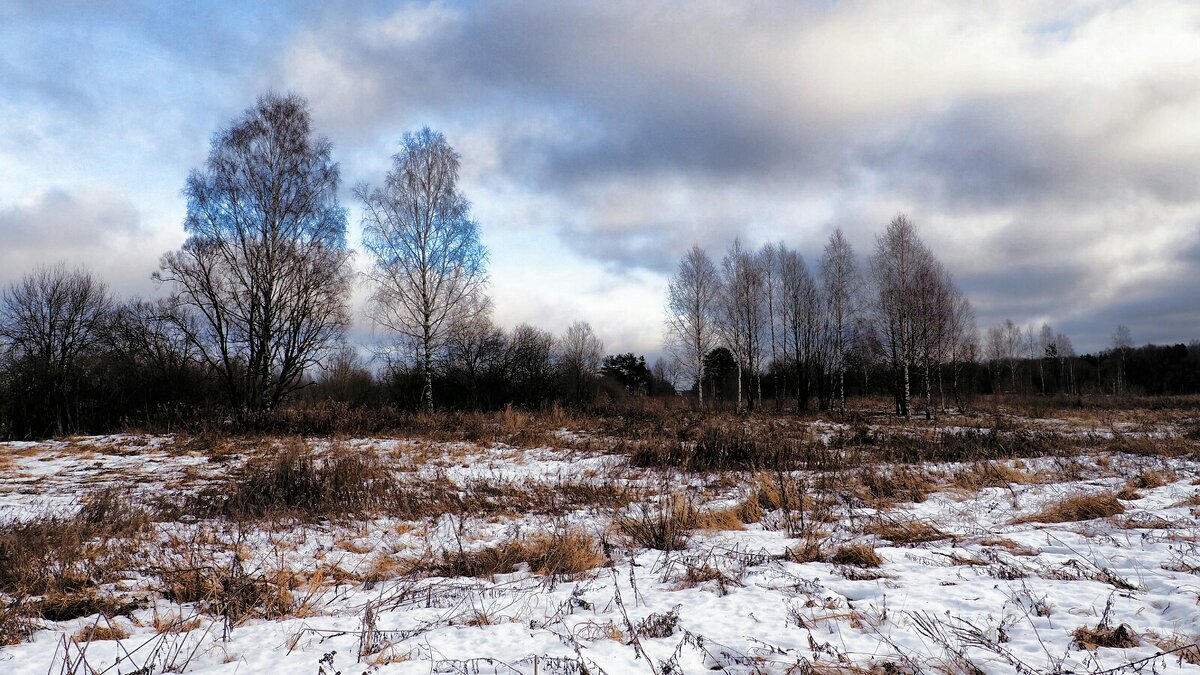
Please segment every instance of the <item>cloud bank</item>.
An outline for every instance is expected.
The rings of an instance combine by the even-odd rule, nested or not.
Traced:
[[[9,110],[44,112],[0,127],[0,171],[14,172],[25,148],[60,145],[80,120],[95,119],[102,159],[126,145],[117,193],[144,212],[140,225],[154,232],[179,227],[178,185],[207,149],[203,139],[266,88],[292,89],[310,98],[318,128],[333,139],[348,183],[379,179],[401,133],[426,123],[441,128],[464,156],[464,181],[493,254],[494,292],[501,321],[528,320],[560,328],[574,318],[590,319],[614,349],[658,352],[665,278],[684,249],[698,242],[718,256],[736,235],[753,244],[779,239],[815,255],[833,227],[843,227],[862,255],[895,212],[907,211],[975,303],[981,323],[1051,321],[1085,349],[1104,348],[1116,323],[1130,323],[1137,341],[1169,342],[1200,337],[1200,303],[1190,281],[1200,277],[1200,37],[1200,8],[1183,2],[937,3],[545,3],[500,3],[432,2],[392,6],[302,6],[292,13],[239,10],[218,21],[155,21],[154,11],[135,7],[90,18],[32,8],[17,17],[70,36],[95,23],[102,60],[62,52],[45,63],[0,52]],[[0,189],[3,213],[95,177],[76,167],[62,180]],[[137,66],[104,45],[120,38],[135,53],[158,59],[162,67]],[[43,40],[22,33],[21,54],[55,53]],[[125,112],[161,109],[163,120],[130,125]],[[21,245],[48,253],[57,245],[49,238]],[[120,83],[120,96],[87,82]],[[142,71],[159,92],[128,77]]]

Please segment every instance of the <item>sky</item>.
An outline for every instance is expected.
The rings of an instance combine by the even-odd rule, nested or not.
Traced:
[[[462,183],[490,253],[490,291],[501,326],[527,322],[558,333],[576,319],[590,322],[610,352],[661,353],[666,283],[683,251],[697,243],[718,259],[736,236],[750,247],[781,240],[815,262],[832,230],[841,227],[864,261],[889,219],[905,212],[974,304],[981,329],[1008,319],[1024,324],[1050,323],[1084,352],[1108,347],[1116,324],[1129,324],[1136,343],[1188,342],[1200,333],[1200,4],[1165,0],[1033,2],[606,2],[253,3],[185,2],[105,3],[0,1],[0,283],[9,283],[42,264],[86,265],[121,295],[162,293],[150,279],[161,254],[183,243],[184,178],[205,161],[211,137],[267,91],[294,92],[308,98],[316,130],[333,141],[354,246],[360,231],[354,185],[380,182],[403,133],[427,125],[442,131],[462,156]],[[364,314],[361,290],[355,300],[357,341],[379,338]]]

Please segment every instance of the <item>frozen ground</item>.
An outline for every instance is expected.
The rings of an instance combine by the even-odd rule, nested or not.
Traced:
[[[804,524],[807,537],[825,552],[811,557],[798,554],[804,543],[785,534],[780,513],[768,510],[759,522],[694,532],[685,550],[666,552],[636,548],[611,532],[616,508],[574,508],[555,513],[453,514],[409,521],[386,516],[319,522],[270,522],[249,528],[191,518],[156,523],[146,557],[196,549],[198,540],[214,550],[228,549],[248,569],[289,570],[303,580],[289,587],[286,618],[228,621],[163,597],[152,565],[138,566],[104,588],[139,605],[129,616],[45,621],[27,642],[0,648],[0,674],[94,673],[507,673],[888,672],[1200,672],[1200,515],[1200,463],[1187,458],[1103,454],[1002,462],[1012,481],[985,488],[954,478],[979,467],[949,464],[922,468],[935,482],[924,501],[830,498],[822,522]],[[84,495],[106,485],[132,486],[142,497],[186,495],[219,478],[240,456],[234,450],[218,458],[163,437],[119,436],[33,444],[0,444],[0,521],[24,521],[77,508]],[[705,511],[734,506],[754,493],[757,477],[748,474],[669,476],[629,468],[625,456],[559,449],[359,439],[346,442],[357,452],[376,452],[410,480],[529,486],[585,481],[644,490],[648,502],[663,482]],[[460,546],[469,550],[564,526],[581,528],[603,542],[608,564],[581,574],[551,579],[517,568],[485,578],[431,576],[399,563]],[[1131,481],[1117,515],[1047,524],[1038,515],[1070,495],[1116,493]],[[834,563],[839,545],[868,543],[883,561],[878,567]],[[125,639],[72,639],[91,626],[114,627]],[[1095,646],[1110,637],[1122,647]]]

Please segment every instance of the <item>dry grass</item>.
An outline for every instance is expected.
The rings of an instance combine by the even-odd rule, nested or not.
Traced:
[[[743,530],[745,522],[742,518],[753,513],[747,502],[734,507],[718,509],[709,509],[701,510],[696,514],[694,528],[708,530]],[[761,508],[758,512],[761,519]]]
[[[1034,477],[1021,469],[1015,468],[1004,462],[991,461],[973,463],[967,467],[954,473],[950,478],[951,484],[961,489],[975,492],[983,488],[996,487],[1007,487],[1013,484],[1024,484],[1034,482]]]
[[[898,546],[924,543],[948,539],[951,535],[947,534],[928,522],[915,519],[892,519],[878,518],[867,524],[863,531]]]
[[[922,471],[906,466],[900,466],[884,468],[869,466],[863,468],[858,475],[858,479],[863,489],[865,498],[875,504],[884,505],[900,502],[922,502],[935,488],[934,482]]]
[[[1149,470],[1140,473],[1129,480],[1117,493],[1118,498],[1125,500],[1135,500],[1140,499],[1144,496],[1141,490],[1150,490],[1165,486],[1179,478],[1172,470]]]
[[[24,606],[26,601],[20,598],[6,602],[0,601],[0,647],[18,644],[29,638],[38,628],[38,624],[30,618],[31,612]]]
[[[1182,500],[1175,505],[1179,506],[1200,507],[1200,493],[1196,493]]]
[[[519,565],[526,564],[531,572],[552,577],[567,577],[577,575],[601,566],[606,562],[599,541],[587,532],[577,529],[564,529],[558,531],[539,534],[526,539],[509,539],[497,545],[471,551],[457,551],[444,554],[442,560],[433,567],[435,572],[449,576],[485,577],[514,572]]]
[[[1072,633],[1072,637],[1077,648],[1092,650],[1099,648],[1133,648],[1140,645],[1140,641],[1136,633],[1126,624],[1122,624],[1114,628],[1102,624],[1095,627],[1081,626]]]
[[[42,618],[53,621],[65,621],[77,618],[98,615],[108,618],[130,614],[139,607],[138,603],[131,600],[101,594],[89,589],[85,591],[70,593],[55,592],[47,594],[36,606],[36,610]]]
[[[826,552],[823,545],[829,533],[810,529],[799,543],[786,549],[784,556],[787,560],[798,563],[819,562],[827,560]]]
[[[355,451],[337,444],[322,456],[300,439],[286,439],[276,451],[255,457],[232,475],[227,483],[204,495],[219,515],[240,519],[279,515],[298,515],[313,519],[345,514],[378,511],[388,506],[394,499],[397,489],[395,476],[374,453]]]
[[[1143,636],[1162,652],[1171,654],[1172,658],[1193,665],[1200,665],[1200,637],[1187,637],[1177,633],[1164,635],[1151,632]]]
[[[0,525],[0,591],[16,596],[77,593],[114,579],[120,571],[130,569],[138,546],[136,538],[148,529],[150,521],[146,513],[133,505],[128,494],[114,489],[105,489],[86,497],[80,511],[71,516],[46,516],[34,520]]]
[[[1050,523],[1077,522],[1109,517],[1124,513],[1126,509],[1115,493],[1107,492],[1103,493],[1083,494],[1072,495],[1046,507],[1035,514],[1015,520],[1014,524],[1037,522]]]
[[[1004,549],[1014,556],[1031,557],[1039,555],[1037,550],[1007,538],[997,537],[984,537],[973,541],[980,546],[986,548],[991,548],[996,547]]]
[[[617,520],[616,525],[617,530],[632,546],[667,551],[680,550],[686,548],[691,530],[697,526],[697,512],[694,506],[685,499],[677,495],[672,495],[663,502],[654,505],[636,504],[632,513]]]
[[[121,640],[129,637],[129,633],[119,626],[110,623],[106,625],[91,624],[83,626],[72,638],[75,642],[82,643],[97,641],[104,641]]]
[[[876,568],[882,565],[884,561],[878,554],[873,547],[867,544],[848,544],[837,547],[830,560],[833,564],[846,565],[863,568]]]

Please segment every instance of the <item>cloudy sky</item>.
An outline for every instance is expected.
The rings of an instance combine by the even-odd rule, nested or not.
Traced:
[[[1137,343],[1200,339],[1200,4],[1165,0],[973,3],[813,2],[440,2],[411,4],[113,3],[11,1],[0,4],[0,283],[57,259],[89,265],[122,294],[152,294],[158,256],[183,242],[183,179],[206,158],[210,136],[267,90],[296,91],[309,99],[317,129],[333,140],[351,213],[351,242],[358,238],[358,214],[349,191],[358,182],[380,180],[402,132],[429,125],[442,130],[463,156],[464,185],[491,253],[491,286],[501,325],[527,321],[558,332],[576,318],[591,321],[611,351],[659,353],[665,281],[682,251],[698,242],[718,257],[735,236],[752,245],[780,239],[814,257],[834,227],[842,227],[862,255],[892,215],[905,211],[970,296],[983,327],[1010,318],[1020,323],[1050,321],[1084,350],[1104,348],[1118,322],[1130,325]]]

